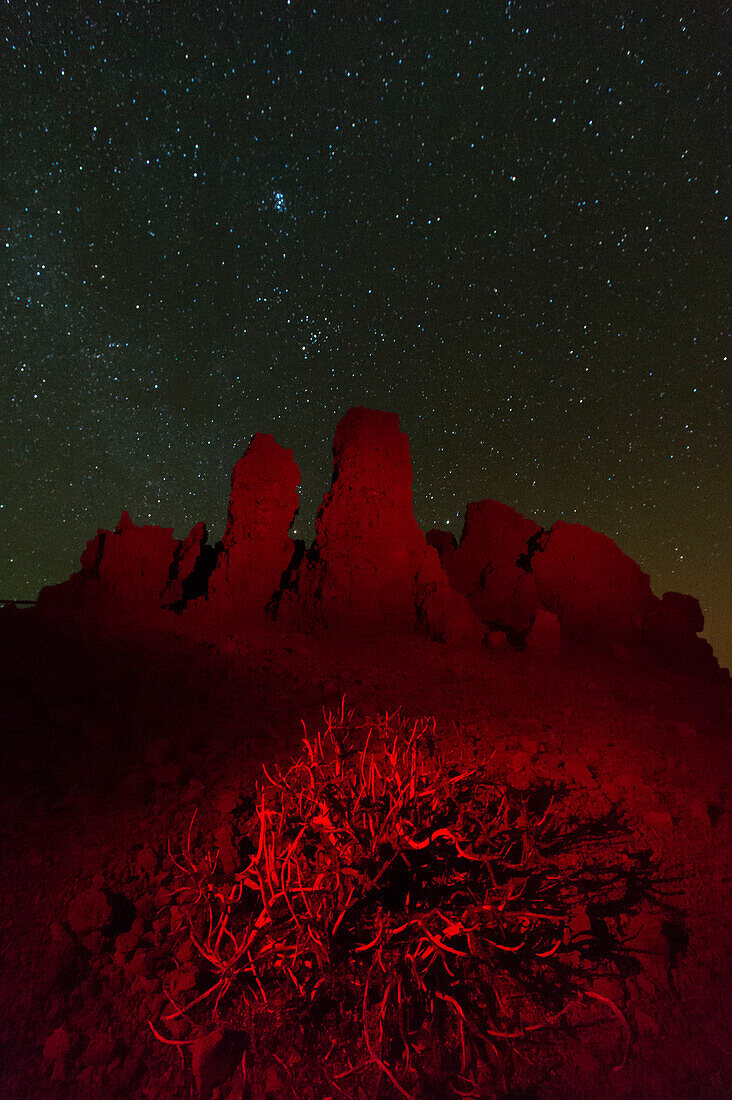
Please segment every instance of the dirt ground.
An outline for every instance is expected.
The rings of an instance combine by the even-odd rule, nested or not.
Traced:
[[[252,788],[264,765],[285,767],[301,752],[303,729],[318,730],[323,712],[346,701],[362,719],[399,708],[404,716],[435,716],[439,749],[448,760],[488,763],[498,777],[519,791],[544,782],[562,786],[571,802],[598,817],[614,809],[627,827],[626,849],[647,854],[668,908],[637,907],[626,914],[637,966],[626,982],[600,971],[588,977],[599,996],[585,1020],[564,1024],[516,1047],[511,1071],[491,1094],[508,1097],[709,1098],[729,1096],[732,1067],[730,984],[730,821],[727,786],[730,773],[732,690],[728,680],[711,684],[634,662],[602,661],[574,653],[549,664],[515,652],[448,647],[417,638],[383,642],[290,634],[274,628],[224,641],[184,635],[173,616],[142,628],[130,622],[111,631],[21,610],[0,614],[2,729],[2,942],[0,982],[0,1095],[13,1099],[208,1097],[224,1100],[295,1095],[275,1072],[260,1081],[247,1080],[240,1066],[228,1079],[191,1067],[187,1048],[162,1044],[148,1027],[165,1004],[169,837],[183,837],[195,809],[198,836],[216,836],[237,792]],[[378,1096],[396,1095],[382,1079]]]

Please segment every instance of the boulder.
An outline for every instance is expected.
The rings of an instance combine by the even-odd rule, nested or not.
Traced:
[[[558,617],[563,638],[587,647],[609,650],[617,644],[634,649],[641,644],[644,620],[654,601],[648,575],[608,537],[585,526],[559,521],[538,540],[537,550],[531,558],[530,565],[542,605]]]
[[[537,612],[534,621],[527,634],[525,644],[525,651],[532,656],[545,659],[555,659],[561,655],[561,629],[558,616],[541,607]]]
[[[208,581],[206,598],[197,602],[199,611],[223,625],[236,625],[263,618],[266,607],[278,589],[293,556],[294,544],[288,533],[299,506],[300,471],[294,460],[292,450],[279,446],[271,435],[256,433],[252,439],[244,455],[235,465],[232,475],[227,524],[217,559]]]
[[[211,1097],[214,1091],[224,1085],[233,1074],[242,1057],[245,1046],[242,1034],[218,1028],[210,1032],[199,1034],[191,1044],[191,1063],[198,1096],[205,1100]]]
[[[333,444],[334,465],[331,487],[317,513],[315,541],[292,577],[290,587],[282,594],[277,617],[304,627],[316,624],[366,635],[409,633],[421,627],[434,637],[476,639],[483,633],[463,599],[451,589],[449,581],[414,518],[412,495],[412,471],[407,434],[400,432],[397,414],[354,407],[339,422]]]
[[[67,1064],[72,1050],[72,1035],[66,1028],[59,1026],[46,1039],[43,1047],[42,1058],[44,1064],[50,1072],[52,1081],[64,1082],[67,1078]]]
[[[112,921],[112,906],[107,893],[95,887],[91,887],[75,895],[69,905],[67,913],[67,923],[72,932],[82,939],[94,933],[106,933]]]

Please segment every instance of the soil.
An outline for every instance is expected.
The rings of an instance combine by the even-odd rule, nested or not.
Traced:
[[[314,733],[344,697],[361,720],[386,712],[435,717],[438,749],[448,761],[488,764],[499,779],[519,791],[550,783],[592,819],[615,813],[625,827],[626,851],[646,854],[659,892],[658,905],[637,904],[622,915],[636,965],[622,982],[605,969],[587,975],[592,1009],[511,1048],[491,1095],[520,1097],[709,1098],[729,1096],[732,1053],[730,1002],[730,823],[727,782],[730,772],[732,692],[728,678],[701,681],[642,662],[600,659],[577,651],[549,661],[513,651],[441,645],[417,637],[372,640],[292,633],[275,626],[226,640],[184,630],[175,615],[108,626],[15,609],[0,615],[2,738],[2,951],[0,961],[0,1095],[14,1099],[205,1097],[238,1100],[298,1095],[283,1073],[298,1052],[272,1051],[271,1068],[253,1080],[220,1034],[181,1048],[161,1042],[148,1025],[160,1019],[172,962],[168,840],[184,838],[195,810],[197,838],[220,836],[236,799],[268,768],[287,767],[302,751],[303,725]],[[373,1096],[399,1095],[385,1077],[376,1075]],[[172,959],[185,979],[186,958]]]

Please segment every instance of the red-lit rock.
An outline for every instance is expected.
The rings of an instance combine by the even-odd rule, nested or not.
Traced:
[[[540,532],[538,525],[512,508],[495,500],[487,499],[468,504],[458,550],[452,565],[456,583],[468,592],[474,592],[479,589],[482,575],[487,567],[494,563],[505,562],[515,565],[520,556],[526,554],[528,540]]]
[[[531,558],[530,566],[542,604],[559,618],[563,637],[589,647],[607,649],[618,643],[633,649],[641,643],[644,619],[654,602],[648,575],[608,537],[585,526],[558,521],[540,540],[537,551]]]
[[[199,1036],[191,1044],[192,1071],[196,1085],[198,1097],[210,1097],[214,1089],[220,1087],[230,1078],[241,1059],[243,1046],[234,1033],[218,1029]]]
[[[153,525],[135,526],[125,510],[114,533],[102,532],[87,548],[81,559],[82,571],[98,580],[101,591],[98,595],[106,598],[123,600],[131,607],[159,606],[168,583],[171,568],[178,545],[171,528],[163,528]],[[91,598],[98,598],[95,592]]]
[[[661,604],[665,612],[672,616],[686,628],[696,634],[704,630],[704,615],[698,600],[693,596],[675,592],[665,592],[661,598]]]
[[[72,1037],[69,1031],[63,1027],[57,1027],[48,1037],[45,1042],[42,1053],[43,1062],[49,1069],[52,1081],[65,1081],[67,1077],[67,1064],[72,1048]]]
[[[38,595],[37,606],[42,609],[54,611],[58,610],[67,611],[78,608],[81,600],[81,594],[87,577],[81,570],[70,576],[67,580],[54,585],[48,585],[41,589]],[[7,615],[7,607],[3,612]]]
[[[78,977],[82,959],[79,941],[66,924],[55,920],[50,925],[46,948],[43,971],[47,982],[49,992],[58,987],[62,991],[69,989]]]
[[[457,550],[457,541],[455,535],[451,532],[444,531],[439,529],[432,529],[426,535],[426,540],[428,544],[436,549],[439,555],[441,560],[447,555]]]
[[[107,894],[101,890],[91,886],[74,897],[69,906],[67,914],[68,925],[72,932],[81,938],[96,932],[104,932],[110,924],[112,917],[112,908]]]
[[[439,560],[437,552],[434,548],[426,546],[423,561],[415,577],[413,595],[418,622],[430,637],[440,642],[469,641],[479,642],[482,638],[483,631],[471,609],[468,601],[452,588]]]
[[[558,616],[541,607],[537,612],[533,623],[526,636],[525,651],[532,656],[549,659],[558,657],[561,652],[561,629]]]
[[[227,524],[218,558],[208,583],[208,594],[197,610],[223,624],[234,625],[262,617],[268,603],[279,587],[282,576],[292,559],[294,544],[288,533],[299,505],[300,470],[294,460],[292,450],[279,446],[271,435],[257,433],[233,470]]]
[[[280,602],[279,617],[303,626],[318,624],[372,635],[382,632],[409,633],[421,624],[431,635],[444,638],[477,637],[481,631],[461,597],[450,589],[449,582],[415,520],[412,499],[412,470],[407,436],[399,430],[398,415],[360,407],[351,409],[338,424],[333,445],[334,463],[332,485],[317,514],[315,541]]]
[[[448,542],[442,538],[432,544],[442,547],[441,560],[453,586],[466,596],[476,615],[494,630],[504,630],[511,636],[524,635],[533,621],[539,606],[534,580],[528,568],[530,542],[542,531],[535,523],[508,506],[487,498],[480,502],[468,504],[464,526],[459,545],[453,550]]]
[[[646,645],[663,664],[699,674],[717,675],[720,670],[710,645],[705,639],[698,637],[698,632],[704,629],[704,616],[698,601],[694,597],[675,592],[666,592],[660,600],[656,600],[646,613],[643,624],[643,639]]]
[[[169,582],[178,544],[171,529],[152,525],[138,526],[132,523],[128,512],[124,511],[114,532],[100,529],[94,539],[89,542],[81,557],[81,571],[62,584],[44,589],[39,596],[39,604],[51,608],[72,608],[105,612],[139,612],[161,607]]]
[[[608,538],[586,527],[559,522],[548,533],[507,505],[488,499],[468,505],[459,544],[451,532],[434,530],[425,538],[413,518],[412,473],[408,440],[395,414],[354,407],[343,418],[335,431],[333,482],[317,514],[315,542],[305,557],[288,534],[298,508],[300,473],[290,450],[280,447],[270,435],[256,434],[233,472],[226,531],[220,544],[209,548],[205,524],[199,522],[182,542],[175,539],[171,528],[135,525],[125,510],[115,531],[100,530],[82,554],[81,569],[64,583],[42,590],[38,602],[42,610],[78,613],[111,621],[129,612],[137,624],[153,621],[160,610],[181,612],[192,626],[202,621],[216,633],[252,627],[267,615],[306,630],[318,625],[370,635],[419,632],[444,641],[476,639],[492,632],[531,652],[556,653],[558,622],[563,640],[602,649],[621,660],[634,661],[641,644],[664,663],[699,672],[718,669],[708,644],[697,636],[704,622],[699,603],[690,596],[667,592],[661,601],[652,595],[648,576]]]
[[[178,543],[171,567],[169,580],[163,595],[163,603],[167,606],[180,606],[190,597],[199,593],[191,590],[191,586],[201,567],[202,558],[207,548],[207,532],[205,524],[201,521],[194,526],[186,538]]]

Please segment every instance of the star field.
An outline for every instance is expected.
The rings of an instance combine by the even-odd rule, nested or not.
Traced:
[[[304,478],[296,535],[310,538],[315,511],[330,478],[330,445],[337,420],[354,403],[395,410],[409,435],[415,472],[415,510],[419,524],[459,530],[466,502],[492,496],[549,525],[558,518],[582,522],[610,535],[650,573],[656,593],[675,588],[701,598],[710,638],[724,664],[732,659],[728,317],[728,224],[723,5],[528,2],[400,5],[273,1],[266,4],[9,3],[0,10],[0,232],[2,453],[0,457],[0,598],[33,598],[41,585],[65,579],[98,526],[113,526],[125,506],[135,521],[173,526],[179,538],[200,518],[218,538],[224,527],[230,470],[257,429],[293,448]]]

